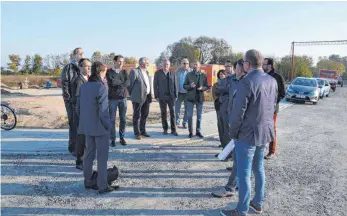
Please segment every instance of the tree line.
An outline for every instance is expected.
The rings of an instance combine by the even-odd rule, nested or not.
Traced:
[[[221,38],[202,36],[195,38],[191,37],[185,37],[173,43],[168,45],[164,51],[160,53],[159,57],[155,59],[155,63],[159,68],[164,59],[169,59],[172,65],[178,67],[183,58],[188,58],[191,62],[196,60],[204,64],[224,64],[227,60],[234,62],[243,57],[243,52],[233,52],[232,47],[227,41]],[[47,55],[43,58],[38,54],[31,56],[26,55],[23,65],[21,65],[22,60],[19,55],[9,55],[8,72],[22,74],[42,74],[59,75],[63,66],[69,62],[72,58],[72,52],[59,55]],[[339,74],[347,79],[347,56],[333,55],[319,57],[315,66],[312,57],[305,55],[298,55],[294,56],[295,65],[294,70],[294,76],[314,77],[319,75],[319,68],[338,70]],[[291,56],[289,55],[280,58],[274,57],[276,70],[288,81],[291,77]],[[104,54],[97,51],[92,54],[91,59],[93,61],[99,60],[107,64],[112,64],[112,60],[116,53]],[[125,64],[133,64],[137,63],[136,57],[125,57]],[[1,68],[1,73],[6,72],[7,69]]]
[[[71,53],[67,53],[55,55],[51,54],[47,55],[43,57],[38,54],[33,55],[35,56],[26,55],[23,62],[19,55],[13,54],[9,55],[9,63],[7,63],[7,68],[1,66],[1,74],[6,75],[24,75],[28,74],[39,75],[51,75],[56,76],[60,75],[62,68],[73,59],[72,51]],[[113,53],[107,54],[101,54],[101,52],[97,51],[92,54],[91,58],[90,58],[92,62],[97,61],[101,61],[106,64],[112,64],[113,57],[117,54]],[[137,59],[134,57],[125,57],[125,64],[133,64],[137,63]]]
[[[224,64],[227,60],[234,62],[243,57],[243,53],[237,52],[233,52],[232,47],[228,42],[221,38],[220,39],[212,37],[202,36],[197,38],[185,37],[176,42],[167,46],[167,47],[154,62],[159,66],[164,59],[169,59],[172,64],[178,66],[183,58],[187,58],[191,60],[197,60],[204,64]],[[328,56],[319,57],[316,65],[315,66],[312,57],[304,55],[300,56],[294,56],[294,60],[295,64],[294,69],[294,73],[295,77],[301,76],[310,77],[319,76],[319,68],[338,70],[339,74],[347,78],[347,74],[346,70],[347,66],[347,56],[341,56],[333,54]],[[276,70],[287,80],[290,80],[291,76],[291,56],[288,55],[281,58],[274,57]]]

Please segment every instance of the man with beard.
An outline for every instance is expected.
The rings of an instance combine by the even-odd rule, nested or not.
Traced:
[[[184,87],[187,91],[187,95],[186,95],[188,103],[187,105],[188,125],[189,134],[189,138],[193,138],[193,127],[192,125],[194,104],[196,107],[197,111],[196,134],[199,138],[203,138],[201,131],[202,111],[203,107],[203,103],[205,99],[204,96],[204,91],[208,90],[209,88],[206,75],[200,71],[200,63],[196,60],[193,64],[193,71],[188,73],[185,78]]]
[[[278,91],[276,109],[274,115],[274,121],[275,139],[271,142],[269,144],[269,151],[267,155],[266,154],[265,159],[273,159],[276,153],[277,140],[276,135],[276,127],[277,115],[279,111],[279,104],[281,100],[285,97],[285,81],[283,77],[279,74],[275,72],[274,67],[274,62],[272,58],[265,58],[263,63],[263,67],[264,71],[265,72],[271,76],[276,80],[278,87]]]

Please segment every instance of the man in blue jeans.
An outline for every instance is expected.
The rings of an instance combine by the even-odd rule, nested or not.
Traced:
[[[119,113],[120,123],[119,127],[120,145],[126,145],[126,142],[124,138],[125,134],[126,119],[127,105],[127,88],[130,83],[129,76],[126,70],[123,70],[122,67],[124,63],[124,57],[120,55],[116,55],[113,60],[114,67],[108,70],[106,74],[106,78],[108,86],[109,112],[112,125],[111,126],[110,135],[111,147],[115,147],[116,133],[115,129],[115,125],[117,109],[119,109]]]
[[[201,131],[202,112],[204,99],[204,91],[208,90],[209,88],[206,75],[200,71],[200,62],[194,60],[193,65],[193,71],[187,74],[184,83],[184,89],[187,91],[186,96],[188,102],[187,105],[188,126],[189,134],[189,138],[193,138],[193,122],[192,124],[194,107],[195,105],[197,110],[196,130],[196,134],[199,138],[203,138]]]
[[[176,73],[176,81],[178,92],[178,97],[175,103],[175,110],[176,126],[178,127],[180,124],[180,120],[181,106],[183,102],[184,104],[184,114],[183,118],[182,127],[186,129],[188,120],[187,113],[187,105],[186,94],[187,92],[184,88],[184,83],[186,75],[191,71],[189,64],[189,60],[185,57],[182,61],[182,67],[176,70],[175,75]]]
[[[262,69],[263,56],[258,50],[248,50],[244,57],[244,70],[248,72],[246,76],[240,81],[233,105],[230,118],[232,123],[230,126],[230,132],[231,138],[235,140],[235,152],[237,160],[237,176],[239,180],[239,201],[236,209],[230,210],[222,210],[220,215],[227,216],[246,216],[250,207],[257,213],[263,213],[263,208],[265,181],[264,162],[264,151],[266,144],[274,140],[274,127],[273,114],[275,110],[277,101],[277,81],[267,74]],[[255,196],[251,202],[251,184],[250,180],[252,168],[255,176]]]

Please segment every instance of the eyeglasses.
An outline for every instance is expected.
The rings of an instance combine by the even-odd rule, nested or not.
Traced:
[[[182,63],[185,64],[190,64],[188,63]]]

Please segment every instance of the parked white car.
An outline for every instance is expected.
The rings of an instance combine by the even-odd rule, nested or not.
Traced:
[[[318,86],[319,84],[320,93],[320,95],[319,93],[321,99],[323,99],[325,97],[329,97],[329,96],[331,89],[329,81],[325,79],[321,78],[317,78]]]

